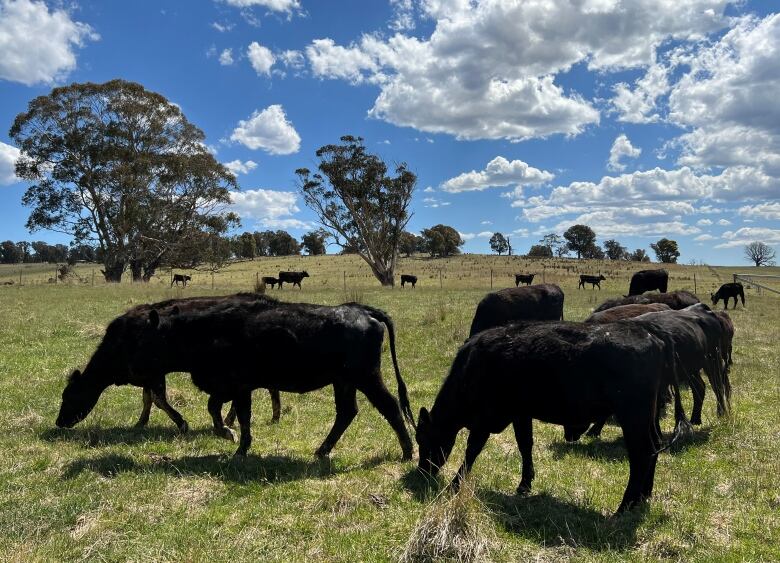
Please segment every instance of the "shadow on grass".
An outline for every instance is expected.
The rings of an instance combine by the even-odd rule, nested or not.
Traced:
[[[423,502],[431,500],[438,494],[439,494],[446,485],[446,481],[439,475],[435,477],[424,473],[414,467],[405,473],[401,478],[401,483],[404,488],[410,492],[416,501]]]
[[[86,426],[74,428],[51,428],[43,431],[40,435],[41,440],[52,442],[66,442],[81,443],[89,447],[96,447],[123,444],[129,445],[147,442],[162,441],[169,441],[182,438],[189,439],[200,435],[213,434],[212,428],[206,428],[190,429],[186,434],[182,434],[178,429],[172,426],[149,426],[145,428],[125,427],[93,427]]]
[[[506,530],[543,546],[559,545],[573,547],[585,547],[595,550],[623,550],[631,548],[636,544],[636,530],[645,518],[649,508],[646,503],[627,513],[616,516],[607,516],[596,510],[558,499],[545,493],[526,496],[512,495],[494,491],[480,490],[477,495],[490,511],[492,517]]]

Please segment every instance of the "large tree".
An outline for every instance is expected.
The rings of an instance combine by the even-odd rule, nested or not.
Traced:
[[[393,175],[388,175],[388,167],[379,156],[368,153],[361,137],[343,136],[340,143],[323,146],[315,154],[320,160],[317,174],[303,167],[296,171],[305,202],[317,215],[321,224],[330,232],[336,243],[343,248],[354,248],[369,266],[376,277],[383,286],[394,286],[394,275],[400,236],[411,217],[409,207],[417,179],[404,162],[396,166]]]
[[[744,253],[746,258],[754,263],[756,267],[765,266],[770,266],[774,265],[775,253],[774,249],[763,242],[755,241],[745,246]]]
[[[489,241],[490,246],[492,250],[500,255],[509,250],[509,244],[507,239],[502,233],[496,232],[491,237]]]
[[[552,249],[548,246],[544,244],[538,244],[532,246],[526,256],[529,258],[553,258],[553,253]]]
[[[576,253],[578,259],[582,257],[583,253],[590,252],[592,253],[592,249],[595,245],[596,236],[594,231],[586,225],[578,224],[574,225],[564,232],[563,236],[566,240],[568,249]]]
[[[439,224],[428,229],[424,229],[421,233],[424,240],[424,249],[433,257],[437,256],[446,257],[460,253],[460,248],[465,242],[461,237],[458,231],[450,226]]]
[[[612,260],[627,260],[630,258],[626,247],[622,246],[617,240],[610,239],[603,242],[603,245],[606,257]]]
[[[558,257],[564,257],[568,252],[568,247],[564,238],[556,233],[550,233],[545,235],[539,241],[540,244],[549,248],[551,257],[553,253]]]
[[[319,229],[314,231],[304,234],[302,238],[302,247],[304,248],[308,255],[322,255],[326,254],[326,242],[328,235],[324,230]]]
[[[22,262],[23,256],[18,245],[12,241],[8,240],[0,243],[0,261],[5,264],[13,264]]]
[[[282,230],[277,230],[273,235],[270,241],[269,248],[269,255],[274,256],[283,256],[296,255],[300,253],[300,246],[297,240],[290,234],[286,231]]]
[[[102,84],[86,83],[52,89],[50,94],[33,99],[25,112],[16,117],[9,134],[22,152],[16,166],[16,175],[32,183],[23,196],[23,203],[32,209],[26,226],[31,230],[47,229],[72,235],[76,244],[93,243],[101,250],[106,281],[118,282],[126,268],[131,267],[134,279],[148,279],[167,256],[176,254],[178,245],[192,246],[189,238],[203,232],[219,234],[238,224],[238,217],[224,210],[230,202],[230,190],[237,187],[234,175],[214,159],[205,146],[203,132],[188,121],[176,104],[136,83],[114,80]]]
[[[658,260],[663,263],[677,263],[677,259],[680,255],[677,242],[666,238],[663,238],[658,241],[650,245],[651,249],[655,252]]]
[[[635,250],[629,254],[629,260],[637,262],[650,262],[650,258],[647,254],[645,250],[640,248]]]
[[[399,253],[404,254],[408,257],[417,252],[421,251],[424,243],[423,239],[419,236],[407,231],[401,233],[399,241]]]

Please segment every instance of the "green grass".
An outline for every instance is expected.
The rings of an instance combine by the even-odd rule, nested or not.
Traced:
[[[416,476],[413,462],[402,462],[395,434],[364,398],[359,397],[360,413],[325,463],[311,456],[333,422],[334,410],[330,389],[301,396],[283,394],[282,423],[270,426],[270,402],[266,393],[255,393],[252,448],[247,460],[232,460],[234,445],[211,435],[205,397],[181,374],[168,376],[171,400],[191,424],[191,434],[181,437],[165,415],[155,408],[147,430],[132,429],[141,406],[139,389],[119,386],[106,391],[92,414],[73,430],[56,430],[53,424],[67,373],[87,362],[109,321],[132,305],[175,296],[233,292],[252,288],[256,275],[272,275],[280,269],[308,269],[303,290],[268,291],[279,298],[334,304],[353,298],[386,309],[396,321],[400,364],[415,410],[431,404],[458,346],[465,339],[475,305],[490,287],[490,269],[495,289],[513,284],[512,272],[534,271],[561,285],[566,293],[565,318],[580,321],[603,299],[625,292],[633,265],[563,260],[544,264],[515,258],[466,256],[445,260],[405,259],[397,271],[421,276],[417,290],[379,289],[364,264],[354,257],[271,258],[236,264],[214,277],[198,272],[188,290],[169,289],[168,271],[147,285],[91,283],[91,264],[77,267],[86,283],[48,284],[54,267],[34,265],[23,268],[23,286],[18,288],[18,268],[0,266],[0,281],[17,278],[15,286],[0,286],[0,525],[0,560],[290,560],[367,561],[398,560],[418,529],[450,504]],[[495,560],[753,560],[780,560],[780,297],[748,290],[747,308],[735,310],[734,416],[718,421],[708,392],[701,428],[680,447],[659,457],[654,500],[642,511],[612,519],[627,481],[628,467],[618,428],[608,425],[602,439],[565,445],[560,427],[534,423],[536,476],[533,496],[520,499],[512,495],[519,479],[519,457],[511,430],[492,438],[474,467],[474,500],[465,513],[489,539],[489,557]],[[694,273],[700,298],[736,273],[752,268],[672,267],[671,288],[693,288]],[[602,291],[576,290],[576,275],[601,271],[608,277]],[[447,480],[461,461],[465,433],[443,474]],[[388,386],[395,389],[388,353],[382,366]]]

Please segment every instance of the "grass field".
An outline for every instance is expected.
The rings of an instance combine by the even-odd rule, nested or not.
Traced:
[[[48,284],[55,268],[49,264],[24,266],[20,288],[18,267],[0,267],[0,282],[16,280],[13,286],[0,286],[0,514],[0,561],[52,560],[291,561],[397,561],[420,523],[456,510],[485,549],[480,558],[503,561],[608,560],[780,561],[780,296],[747,290],[747,308],[733,312],[737,331],[731,376],[734,386],[733,417],[717,420],[710,391],[705,401],[704,424],[671,453],[660,455],[654,498],[647,508],[613,519],[627,480],[628,466],[618,427],[608,425],[601,439],[566,445],[559,427],[534,422],[536,479],[532,496],[518,499],[513,494],[519,478],[519,457],[511,430],[492,438],[474,467],[471,496],[456,504],[418,479],[413,462],[403,462],[393,431],[361,395],[359,415],[336,446],[329,461],[317,462],[312,455],[333,422],[334,408],[330,389],[301,396],[283,394],[282,421],[270,426],[270,402],[266,393],[255,393],[252,448],[246,460],[232,460],[234,445],[212,435],[204,397],[181,373],[167,378],[171,400],[190,423],[191,433],[180,437],[164,413],[154,409],[148,429],[132,429],[141,407],[138,388],[110,387],[89,417],[72,430],[57,430],[53,424],[67,373],[85,364],[111,319],[133,305],[174,296],[219,294],[252,289],[256,275],[272,275],[281,269],[306,269],[311,275],[301,289],[268,290],[278,298],[332,304],[355,299],[387,310],[396,322],[400,365],[415,410],[430,405],[458,347],[466,336],[475,305],[489,288],[492,269],[494,289],[513,285],[513,272],[534,272],[565,289],[565,318],[580,321],[602,300],[625,292],[631,271],[640,265],[574,261],[528,262],[518,258],[467,255],[447,260],[404,259],[397,272],[419,275],[417,290],[381,289],[355,256],[272,258],[236,264],[213,277],[197,271],[187,290],[169,289],[169,271],[145,285],[93,282],[91,264],[77,267],[82,283]],[[670,289],[697,289],[701,299],[736,272],[751,272],[753,268],[671,267]],[[578,273],[605,273],[602,291],[576,290]],[[462,458],[463,434],[442,477],[449,479]],[[389,356],[385,351],[382,370],[390,388],[395,389]],[[761,273],[780,274],[780,269],[762,269]],[[684,394],[690,413],[690,392]]]

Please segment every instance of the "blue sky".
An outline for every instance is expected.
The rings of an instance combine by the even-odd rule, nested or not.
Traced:
[[[203,0],[188,2],[36,2],[29,0],[0,0],[0,239],[69,242],[57,233],[25,231],[28,212],[20,203],[26,186],[13,177],[13,162],[18,154],[6,132],[30,99],[62,84],[118,78],[137,81],[180,105],[188,119],[202,128],[216,157],[236,172],[242,191],[233,198],[246,230],[286,228],[297,237],[317,225],[296,191],[294,169],[316,166],[315,150],[345,134],[361,135],[369,148],[390,162],[406,162],[418,176],[410,231],[441,223],[455,226],[466,239],[466,252],[489,252],[487,239],[495,230],[509,235],[516,252],[523,253],[545,233],[558,232],[579,221],[593,227],[600,241],[613,237],[631,249],[644,248],[662,236],[677,239],[685,262],[699,260],[712,264],[742,264],[742,246],[758,239],[780,248],[780,20],[775,1],[679,0],[484,1],[454,0],[371,0],[328,2],[303,0]]]

